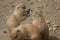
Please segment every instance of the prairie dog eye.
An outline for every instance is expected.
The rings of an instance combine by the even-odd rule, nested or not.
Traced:
[[[18,29],[17,32],[20,32]]]
[[[26,9],[26,7],[21,7],[24,9]]]
[[[19,7],[16,8],[19,9]]]

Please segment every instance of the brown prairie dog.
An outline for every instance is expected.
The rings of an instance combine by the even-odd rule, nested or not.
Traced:
[[[42,40],[48,40],[49,38],[49,29],[47,23],[45,21],[44,17],[42,15],[42,11],[39,10],[41,9],[36,8],[34,9],[32,9],[30,15],[31,15],[33,20],[32,24],[33,24],[38,27],[41,32],[41,34]]]
[[[42,14],[40,14],[40,11],[37,11],[38,9],[35,10],[32,10],[33,12],[31,12],[31,14],[30,14],[32,16],[33,21],[32,24],[24,24],[24,25],[21,25],[16,28],[13,29],[11,33],[11,38],[12,38],[12,40],[14,40],[15,39],[15,36],[16,38],[19,39],[19,37],[18,37],[20,35],[21,40],[23,40],[24,39],[24,37],[28,36],[31,40],[48,40],[49,37],[49,30],[48,30],[48,27],[47,24],[46,24],[45,19],[43,18]],[[19,30],[19,34],[18,34],[18,30]],[[37,14],[39,14],[38,16]],[[17,35],[18,35],[18,36]],[[25,35],[25,36],[24,36]],[[16,36],[17,36],[17,37]]]
[[[17,5],[15,9],[12,14],[11,14],[7,20],[7,26],[9,31],[11,32],[11,30],[19,25],[21,21],[25,20],[27,17],[28,15],[29,17],[28,13],[29,15],[29,8],[26,8],[26,7],[24,3],[20,3],[22,4]]]
[[[30,39],[31,40],[42,40],[41,37],[40,32],[42,32],[38,30],[40,29],[36,26],[32,24],[24,24],[22,25],[21,25],[15,28],[11,31],[11,36],[12,40],[17,39],[23,40],[23,39],[27,40],[25,38],[26,36],[28,40]]]

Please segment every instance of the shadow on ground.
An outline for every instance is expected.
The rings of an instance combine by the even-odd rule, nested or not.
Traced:
[[[55,36],[51,36],[50,35],[49,40],[57,40],[59,39]]]

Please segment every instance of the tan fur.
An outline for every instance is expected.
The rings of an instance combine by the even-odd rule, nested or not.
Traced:
[[[33,20],[32,24],[33,24],[39,28],[39,30],[41,33],[42,40],[48,40],[49,38],[49,29],[47,23],[46,23],[44,18],[42,14],[42,11],[38,8],[34,8],[36,9],[30,9],[32,10],[30,14],[31,15]]]
[[[26,19],[28,15],[24,15],[28,13],[29,9],[25,10],[26,8],[25,4],[24,3],[20,3],[22,4],[17,5],[15,9],[12,14],[11,14],[7,20],[7,26],[10,32],[11,32],[11,30],[21,24],[20,23],[20,22]]]
[[[32,10],[31,14],[30,14],[32,16],[33,21],[32,24],[24,24],[24,25],[21,25],[16,28],[13,29],[11,33],[11,38],[12,38],[12,40],[14,40],[17,35],[20,36],[20,38],[22,38],[21,40],[23,40],[25,36],[26,37],[27,35],[31,40],[48,40],[49,37],[49,30],[48,30],[48,25],[46,24],[44,17],[42,15],[40,12],[38,8],[36,10]],[[19,30],[19,35],[17,30]],[[38,13],[39,15],[37,15]],[[36,10],[38,10],[36,11]],[[17,38],[18,38],[18,37]]]
[[[11,33],[11,38],[12,38],[12,40],[16,39],[15,37],[17,36],[17,39],[20,39],[21,38],[21,40],[25,39],[26,36],[28,36],[27,38],[29,37],[29,39],[31,39],[31,40],[43,40],[41,39],[41,35],[39,34],[40,33],[39,28],[37,28],[38,27],[32,24],[24,24],[24,25],[20,25],[20,26],[18,26],[17,28],[14,28]],[[19,34],[18,34],[18,30],[20,31]],[[17,36],[18,35],[18,36]],[[19,37],[18,37],[19,36]]]

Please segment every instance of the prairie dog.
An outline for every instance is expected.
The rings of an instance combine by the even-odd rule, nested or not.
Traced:
[[[41,37],[40,32],[42,32],[38,30],[40,29],[36,26],[32,24],[24,24],[22,25],[21,25],[15,28],[11,31],[11,35],[10,35],[12,39],[13,40],[17,39],[18,40],[18,39],[23,40],[25,39],[26,40],[25,38],[27,38],[29,40],[42,40]]]
[[[49,39],[49,30],[48,29],[49,29],[47,24],[46,24],[44,17],[42,15],[41,11],[39,11],[39,9],[37,9],[36,10],[34,9],[32,10],[32,12],[30,12],[30,14],[32,16],[33,21],[32,24],[24,24],[24,25],[20,25],[16,28],[13,29],[11,33],[11,38],[12,38],[12,40],[14,40],[15,38],[21,39],[22,40],[24,39],[24,37],[28,36],[30,38],[30,40],[48,40]],[[20,35],[20,37],[19,36]],[[38,14],[38,15],[37,14]],[[18,35],[18,36],[17,35]],[[17,37],[16,37],[17,36]]]
[[[32,24],[33,24],[38,27],[41,32],[41,34],[42,40],[48,40],[49,38],[49,29],[47,23],[46,23],[44,18],[42,14],[42,11],[38,8],[34,8],[36,9],[31,9],[31,11],[30,15],[31,15],[33,20]]]
[[[12,14],[11,14],[7,20],[7,26],[9,31],[11,32],[11,30],[21,24],[19,23],[26,19],[29,15],[29,10],[31,9],[27,8],[26,7],[24,3],[20,3],[22,4],[18,4]]]

